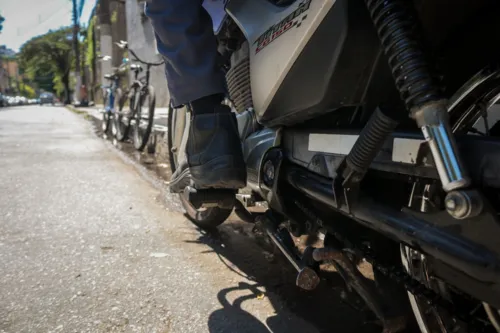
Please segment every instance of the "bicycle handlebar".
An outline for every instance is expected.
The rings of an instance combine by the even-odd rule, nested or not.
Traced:
[[[162,62],[155,63],[147,62],[139,58],[135,52],[131,49],[127,47],[131,54],[135,59],[136,60],[146,65],[153,66],[159,66],[163,64],[164,64],[164,60],[160,61]]]
[[[135,60],[146,65],[153,66],[159,66],[163,64],[164,64],[164,60],[160,62],[156,63],[153,63],[145,61],[139,58],[135,52],[131,49],[128,47],[128,43],[125,41],[121,41],[114,43],[120,48],[129,50],[131,54],[135,59],[133,60]]]

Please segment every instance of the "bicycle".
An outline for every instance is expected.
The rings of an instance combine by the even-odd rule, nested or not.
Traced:
[[[106,80],[110,81],[110,85],[103,85],[102,88],[103,89],[104,109],[102,112],[102,130],[105,135],[109,130],[111,122],[111,119],[114,119],[114,115],[116,111],[115,108],[121,109],[123,103],[121,103],[122,99],[123,93],[120,87],[120,77],[124,68],[122,65],[114,70],[112,74],[105,74],[104,77]],[[102,60],[109,60],[112,58],[106,55]],[[114,129],[112,129],[112,134],[115,135],[116,134]],[[115,105],[116,102],[119,105]]]
[[[163,65],[164,61],[153,63],[145,61],[138,57],[136,53],[128,47],[127,41],[120,41],[117,45],[121,48],[129,50],[133,60],[146,65],[146,73],[145,77],[139,79],[139,74],[144,70],[140,64],[131,64],[130,68],[134,73],[134,80],[128,92],[129,104],[129,111],[123,112],[121,109],[115,114],[114,121],[116,132],[115,138],[119,141],[123,141],[128,138],[128,134],[131,128],[133,129],[133,140],[134,146],[138,151],[142,151],[148,143],[154,123],[155,99],[155,94],[154,87],[149,84],[150,78],[150,71],[152,67]]]

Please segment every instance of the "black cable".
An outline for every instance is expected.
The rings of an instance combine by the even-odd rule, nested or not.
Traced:
[[[159,66],[164,64],[164,60],[158,63],[153,63],[147,62],[139,58],[135,52],[131,49],[127,47],[127,48],[131,53],[135,60],[146,65],[153,66]]]

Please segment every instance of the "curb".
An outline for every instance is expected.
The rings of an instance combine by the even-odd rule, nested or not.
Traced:
[[[144,150],[141,154],[153,155],[158,161],[168,161],[168,147],[166,135],[167,133],[167,127],[163,125],[154,124],[148,143]],[[89,121],[92,121],[98,125],[97,128],[100,129],[101,127],[100,111],[96,107],[91,107],[79,108],[72,105],[66,105],[65,107],[69,110],[79,115],[83,115],[84,118]],[[125,142],[121,144],[130,144]],[[109,139],[113,139],[112,137]]]

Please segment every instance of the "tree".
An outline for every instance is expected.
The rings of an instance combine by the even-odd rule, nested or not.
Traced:
[[[45,72],[42,76],[53,73],[55,87],[61,87],[64,93],[64,103],[70,104],[70,72],[72,65],[72,27],[65,27],[55,31],[50,31],[46,34],[32,38],[21,47],[18,58],[21,66],[29,77],[35,78],[42,67]]]
[[[55,77],[54,73],[50,64],[41,64],[33,71],[29,72],[25,72],[26,77],[31,81],[35,83],[40,90],[46,91],[50,91],[50,92],[54,91],[54,81]]]
[[[79,6],[77,0],[72,0],[73,6],[73,48],[75,59],[75,77],[76,77],[75,100],[78,101],[80,100],[81,75],[80,52],[80,45],[78,37],[79,35],[79,22],[81,11],[83,1],[81,1]]]
[[[85,35],[85,41],[84,39],[85,46],[84,59],[86,68],[88,68],[90,76],[91,77],[87,78],[88,82],[86,83],[88,90],[90,94],[90,100],[95,102],[95,94],[97,79],[97,71],[96,64],[97,52],[96,33],[95,29],[96,21],[96,17],[97,16],[93,15],[89,22]]]

